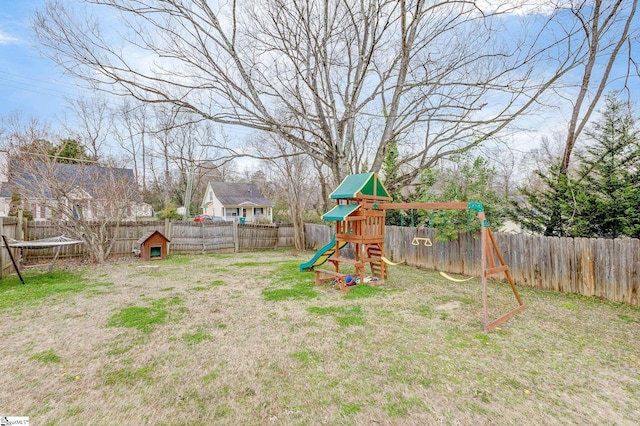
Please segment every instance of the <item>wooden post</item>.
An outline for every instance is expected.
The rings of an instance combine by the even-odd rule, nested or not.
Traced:
[[[482,292],[483,314],[484,329],[487,333],[489,324],[488,305],[488,299],[487,276],[485,272],[486,268],[486,252],[487,228],[482,225],[481,232],[481,240],[480,244],[481,248],[481,274]],[[478,216],[481,222],[484,221],[485,216],[484,212],[480,212]]]
[[[165,218],[164,229],[164,233],[163,233],[168,240],[171,240],[171,224],[168,218]],[[169,254],[170,244],[168,241],[166,244],[166,252],[167,256]]]
[[[18,221],[15,239],[18,240],[24,240],[23,227],[23,211],[21,208],[18,212],[18,217],[17,215]]]
[[[238,223],[239,221],[234,220],[233,223],[233,232],[234,248],[234,252],[237,253],[239,252],[239,240]]]
[[[18,275],[20,280],[24,286],[25,282],[22,276],[18,266],[12,253],[5,235],[1,235],[6,249],[9,254],[10,257],[17,274]]]
[[[52,272],[57,259],[58,259],[61,249],[62,246],[58,246],[56,250],[54,258],[51,264],[48,269],[48,273],[51,274]]]
[[[16,230],[16,235],[15,239],[24,241],[25,240],[26,232],[26,227],[23,214],[24,212],[21,208],[18,212],[18,222]],[[22,261],[23,259],[21,258],[22,254],[22,250],[19,250],[19,255],[18,262]],[[12,260],[13,262],[13,256],[11,256]],[[24,226],[25,228],[22,227]],[[15,266],[15,261],[14,264]]]
[[[3,256],[1,252],[0,255],[0,279],[4,278],[3,277],[3,271],[4,267],[3,262]],[[0,235],[4,235],[3,220],[2,216],[1,218],[0,216]]]

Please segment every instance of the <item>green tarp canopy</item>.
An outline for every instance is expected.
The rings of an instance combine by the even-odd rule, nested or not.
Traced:
[[[345,178],[337,189],[332,192],[330,196],[331,199],[341,199],[356,198],[360,194],[368,196],[374,196],[384,198],[390,198],[390,195],[382,183],[381,183],[376,174],[369,172],[370,173],[365,173],[350,175]]]
[[[359,204],[350,204],[348,205],[338,205],[328,212],[323,215],[322,218],[323,220],[332,221],[342,221],[352,213],[359,208]]]

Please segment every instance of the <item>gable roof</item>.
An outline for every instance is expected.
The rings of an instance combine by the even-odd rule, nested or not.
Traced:
[[[100,166],[77,164],[55,163],[52,172],[58,184],[65,184],[69,192],[79,190],[95,198],[100,198],[101,190],[110,181],[120,181],[133,189],[137,188],[134,174],[132,169],[104,167]],[[15,190],[24,189],[42,194],[49,198],[53,198],[50,187],[42,187],[41,178],[30,171],[40,167],[47,167],[44,163],[36,162],[31,162],[27,165],[21,161],[11,160],[9,165],[8,182],[3,182],[0,186],[0,197],[10,197]]]
[[[341,199],[358,198],[363,196],[367,197],[371,197],[379,199],[391,199],[390,195],[376,174],[370,171],[369,173],[365,173],[350,175],[345,178],[337,189],[332,192],[330,196],[331,199]]]
[[[274,204],[266,198],[255,184],[250,183],[211,182],[209,184],[218,200],[225,206],[238,206],[249,203],[259,206],[273,206]]]
[[[153,230],[151,231],[150,231],[145,234],[139,239],[137,241],[138,244],[142,244],[145,242],[155,234],[157,233],[161,237],[168,242],[170,242],[170,240],[165,237],[162,233],[157,230]]]

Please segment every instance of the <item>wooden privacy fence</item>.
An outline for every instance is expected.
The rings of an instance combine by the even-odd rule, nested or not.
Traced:
[[[495,233],[496,240],[516,284],[541,289],[599,297],[610,300],[640,306],[638,295],[640,284],[640,240],[627,238],[613,239],[561,238],[514,234]],[[227,253],[295,246],[293,227],[289,225],[260,225],[229,223],[207,223],[155,221],[151,222],[128,222],[119,224],[112,255],[129,255],[136,241],[149,231],[158,230],[171,240],[170,253]],[[385,231],[385,257],[395,261],[405,260],[408,265],[468,276],[479,276],[481,268],[479,239],[477,234],[463,233],[455,240],[444,243],[436,242],[437,231],[432,229],[386,226]],[[62,235],[61,229],[48,222],[26,222],[23,239],[16,218],[0,218],[0,227],[5,236],[29,241]],[[308,249],[317,249],[331,240],[333,229],[325,225],[305,224],[305,235]],[[36,249],[24,248],[21,255],[24,261],[54,258],[55,248]],[[81,257],[87,255],[82,244],[61,247],[60,257]],[[0,255],[0,272],[7,272],[12,266],[5,249]],[[432,239],[432,247],[412,244],[414,237]]]
[[[148,222],[124,222],[117,225],[111,225],[108,232],[115,233],[115,241],[111,254],[116,256],[129,255],[140,237],[153,230],[158,230],[170,240],[170,253],[227,253],[294,246],[294,238],[293,227],[289,225],[265,225],[239,224],[235,222],[213,223],[200,223],[177,221],[150,221]],[[31,221],[24,226],[24,241],[30,241],[62,235],[65,231],[49,222],[35,222]],[[37,259],[49,259],[54,257],[56,248],[23,248],[21,257],[27,262]],[[85,247],[81,244],[61,246],[59,257],[82,257],[87,255]],[[18,228],[16,219],[3,218],[7,224],[10,219],[17,230]],[[1,265],[7,265],[6,261]],[[13,237],[15,234],[8,234]]]
[[[305,224],[304,227],[305,236],[306,248],[312,250],[316,250],[328,243],[332,239],[335,229],[326,225],[318,224]]]
[[[18,219],[11,217],[0,217],[0,235],[4,235],[10,238],[17,239],[20,237],[19,232]],[[6,249],[2,248],[0,252],[0,278],[6,273],[12,272],[13,268],[12,262]]]
[[[495,233],[495,239],[516,284],[545,290],[594,296],[614,301],[640,306],[638,295],[640,288],[640,240],[627,238],[612,239],[566,238],[549,237],[519,234]],[[481,255],[479,233],[462,233],[457,239],[444,243],[436,241],[437,231],[433,229],[386,226],[385,231],[385,256],[394,261],[405,260],[408,265],[468,276],[481,276]],[[329,226],[306,224],[305,229],[308,248],[318,248],[330,241],[333,231]],[[430,238],[433,245],[429,248],[419,239],[419,246],[411,243],[417,238]]]
[[[150,222],[123,222],[117,225],[109,225],[106,232],[110,234],[115,233],[115,241],[111,253],[113,255],[131,254],[133,247],[139,238],[150,231],[157,230],[167,235],[164,221],[152,221]],[[65,230],[50,222],[40,221],[28,221],[24,226],[24,241],[30,241],[53,237],[65,234]],[[22,248],[22,256],[25,262],[37,259],[48,259],[54,257],[57,247],[52,247],[48,248]],[[86,250],[83,244],[76,244],[72,245],[60,246],[59,258],[80,257],[87,255]],[[97,227],[101,224],[96,224],[91,226]]]

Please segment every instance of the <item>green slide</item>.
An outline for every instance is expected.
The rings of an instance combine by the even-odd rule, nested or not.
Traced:
[[[306,262],[301,264],[299,269],[301,273],[306,270],[312,270],[314,267],[319,266],[326,262],[328,258],[332,256],[335,252],[335,244],[336,246],[335,233],[331,241],[317,251],[317,252],[310,260]],[[341,242],[339,248],[343,248],[348,242]]]

